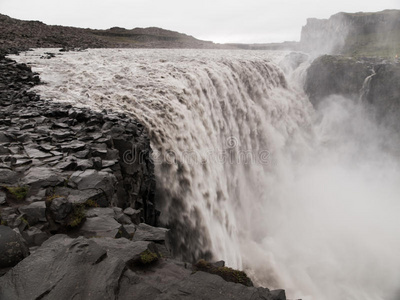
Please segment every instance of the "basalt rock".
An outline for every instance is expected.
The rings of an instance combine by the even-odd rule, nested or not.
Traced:
[[[0,278],[0,298],[9,300],[24,299],[147,299],[179,299],[183,298],[191,300],[199,299],[282,300],[286,299],[282,291],[272,292],[265,288],[248,287],[238,283],[228,282],[219,276],[199,271],[194,273],[190,265],[170,259],[165,259],[161,257],[153,243],[144,241],[134,242],[125,239],[101,238],[88,239],[81,237],[73,239],[63,235],[56,235],[48,240],[37,250]]]
[[[355,58],[339,56],[325,55],[314,60],[307,71],[306,79],[304,88],[312,103],[316,108],[327,97],[331,95],[339,95],[348,99],[348,101],[363,102],[373,110],[379,122],[396,129],[400,129],[400,87],[398,83],[400,80],[400,62],[393,61],[375,58]]]
[[[70,222],[70,214],[87,206],[118,206],[124,209],[128,207],[136,208],[139,213],[135,215],[135,220],[143,221],[156,226],[158,214],[155,208],[155,191],[154,168],[150,157],[151,151],[149,139],[143,126],[128,116],[107,111],[100,113],[84,108],[75,108],[70,105],[43,100],[38,96],[28,90],[34,85],[40,83],[39,77],[25,64],[19,64],[0,56],[0,186],[4,187],[0,199],[0,205],[22,207],[20,214],[25,214],[30,226],[39,222],[45,222],[42,211],[34,216],[22,211],[33,201],[56,200],[48,205],[46,209],[47,221],[52,232],[60,231],[65,232]],[[17,199],[10,193],[4,193],[8,187],[26,189],[26,195]],[[127,151],[134,149],[140,160],[130,161],[125,159]],[[123,215],[127,222],[132,217]],[[60,199],[64,201],[61,206],[57,206]],[[20,222],[15,217],[11,223]]]
[[[28,256],[29,252],[27,247],[20,236],[13,230],[9,227],[0,225],[0,269],[2,268],[13,267],[23,259]]]

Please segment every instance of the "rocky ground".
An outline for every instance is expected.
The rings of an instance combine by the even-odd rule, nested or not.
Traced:
[[[128,116],[107,111],[101,113],[44,100],[28,90],[33,86],[40,83],[40,78],[27,66],[0,56],[0,265],[0,299],[230,299],[286,299],[284,291],[253,287],[251,281],[245,273],[225,267],[223,262],[212,264],[205,262],[194,265],[170,258],[168,229],[156,227],[159,213],[155,208],[155,190],[154,169],[150,156],[151,150],[148,136],[143,126]]]
[[[135,28],[130,30],[115,27],[107,30],[99,30],[60,26],[53,26],[47,25],[39,21],[24,21],[12,18],[0,14],[0,49],[17,50],[33,48],[62,48],[66,49],[81,48],[190,48],[202,49],[233,48],[230,46],[221,45],[206,41],[199,40],[189,35],[154,27],[146,28]]]

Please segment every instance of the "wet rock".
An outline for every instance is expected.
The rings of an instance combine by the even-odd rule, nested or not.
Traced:
[[[29,247],[40,246],[50,237],[48,234],[35,227],[30,227],[30,228],[22,232],[22,236],[28,245]]]
[[[103,193],[108,202],[110,204],[115,191],[114,187],[116,180],[115,176],[106,172],[93,170],[94,169],[89,169],[82,172],[78,171],[72,174],[68,183],[69,186],[76,188],[82,191],[92,189]]]
[[[123,261],[126,265],[134,262],[140,259],[140,255],[144,253],[147,249],[152,252],[156,252],[157,250],[154,244],[150,242],[141,241],[133,242],[127,239],[123,238],[117,239],[107,237],[103,238],[93,238],[93,242],[94,241],[100,246],[107,251],[108,256],[118,258]]]
[[[18,179],[18,174],[14,171],[7,169],[2,168],[1,170],[0,168],[0,184],[14,184]]]
[[[44,201],[46,196],[46,191],[45,189],[41,189],[35,193],[32,192],[32,190],[30,190],[27,196],[26,200],[27,202],[31,202]]]
[[[128,236],[125,238],[132,240],[133,237],[136,231],[136,225],[132,224],[128,224],[130,225],[123,225],[123,227],[125,231]]]
[[[78,165],[76,159],[72,158],[69,157],[59,163],[55,165],[56,168],[64,171],[73,171],[77,169]]]
[[[38,249],[31,255],[7,273],[2,277],[0,277],[0,298],[9,300],[26,299],[39,299],[44,297],[50,299],[75,299],[79,294],[79,299],[116,299],[120,279],[125,269],[125,265],[123,261],[117,258],[108,256],[106,250],[92,241],[84,238],[72,239],[64,235],[56,235],[48,240]]]
[[[270,291],[271,294],[274,300],[286,300],[285,290],[281,289],[277,289],[279,290],[274,290]]]
[[[27,146],[29,147],[24,147],[25,151],[30,158],[39,159],[52,157],[53,155],[49,153],[44,152],[34,148]]]
[[[56,139],[57,140],[64,140],[70,138],[72,135],[73,134],[69,131],[63,131],[59,130],[61,131],[54,131],[51,133],[52,137]]]
[[[75,157],[80,158],[82,159],[87,158],[88,154],[89,154],[89,150],[82,150],[84,151],[79,151],[73,154]]]
[[[93,157],[92,160],[93,163],[93,167],[97,170],[101,170],[103,166],[102,161],[103,160],[99,157]]]
[[[192,273],[192,271],[173,261],[163,261],[157,265],[157,272],[144,274],[140,274],[127,270],[120,284],[119,295],[120,299],[132,299],[136,300],[143,299],[179,299],[183,298],[189,300],[206,299],[227,300],[225,299],[236,300],[242,300],[246,299],[259,300],[276,300],[269,290],[265,288],[247,287],[241,284],[228,282],[216,275],[209,274],[201,271]]]
[[[12,213],[7,216],[5,220],[8,227],[9,226],[11,228],[15,228],[19,230],[19,232],[21,232],[27,228],[28,228],[29,225],[28,222],[23,215],[15,214],[17,213]]]
[[[33,167],[26,173],[24,178],[23,179],[24,183],[33,187],[38,188],[42,188],[50,186],[55,186],[63,182],[64,180],[65,179],[58,174],[52,169],[48,167]]]
[[[73,208],[72,204],[64,197],[56,197],[56,198],[49,200],[50,204],[48,204],[51,214],[51,219],[59,223],[65,224],[67,216],[72,212],[72,208]]]
[[[6,194],[2,191],[0,191],[0,205],[2,205],[6,203]]]
[[[122,213],[117,215],[116,215],[115,219],[121,224],[132,224],[132,221],[129,216],[126,215]]]
[[[0,145],[0,155],[6,155],[10,153],[9,149],[6,147],[2,145]]]
[[[133,241],[147,241],[160,242],[164,242],[166,239],[166,235],[169,230],[165,228],[151,226],[144,223],[141,223],[137,226],[135,234],[133,238]]]
[[[0,225],[0,268],[13,267],[23,259],[29,255],[29,251],[27,247],[21,238],[20,235],[10,228],[9,227]]]
[[[46,220],[46,214],[45,216],[46,206],[45,201],[41,201],[37,202],[34,202],[26,206],[22,206],[18,208],[21,214],[24,214],[27,221],[28,221],[29,225],[33,225],[39,222],[45,222]]]
[[[62,151],[66,152],[67,151],[71,151],[76,152],[84,150],[86,146],[86,143],[81,142],[77,141],[74,141],[70,143],[62,144],[61,147]]]
[[[128,215],[133,223],[137,225],[141,223],[142,219],[142,210],[136,210],[130,207],[124,210],[124,214]]]
[[[87,237],[110,237],[114,238],[118,235],[121,225],[114,218],[114,212],[112,208],[91,208],[87,210],[86,215],[87,219],[79,230],[79,235]]]

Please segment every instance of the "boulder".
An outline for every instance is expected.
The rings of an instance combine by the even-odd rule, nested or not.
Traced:
[[[33,225],[40,221],[43,222],[47,221],[46,220],[45,212],[46,210],[46,206],[45,201],[37,201],[39,202],[34,202],[28,205],[19,207],[20,214],[24,214],[29,224],[29,225]]]
[[[132,224],[132,221],[130,217],[122,213],[121,214],[117,214],[115,217],[116,220],[121,224],[125,224],[127,225]]]
[[[272,297],[273,295],[274,300],[286,300],[286,297],[285,290],[281,289],[276,289],[278,290],[272,290],[271,292]]]
[[[0,171],[0,184],[13,184],[18,181],[18,176],[17,172],[7,169],[1,168]]]
[[[90,190],[94,190],[99,193],[103,193],[107,203],[111,203],[111,201],[115,191],[114,186],[116,183],[116,179],[114,175],[109,173],[92,169],[89,169],[82,172],[80,171],[74,172],[71,176],[68,185],[73,188],[76,188],[82,191]]]
[[[133,241],[147,241],[160,242],[164,242],[166,239],[166,234],[167,234],[169,230],[165,228],[158,227],[154,227],[144,223],[140,223],[137,227],[133,239]]]
[[[93,241],[82,238],[73,239],[63,235],[57,235],[52,237],[31,255],[0,278],[0,299],[14,300],[23,299],[86,299],[90,300],[105,299],[117,299],[119,282],[125,268],[125,264],[122,260],[107,255],[107,251]]]
[[[5,268],[14,266],[22,260],[29,255],[29,251],[27,247],[18,233],[17,233],[9,227],[0,225],[0,268]],[[0,297],[0,299],[8,299],[4,298]]]
[[[22,232],[22,236],[27,243],[29,247],[40,246],[44,243],[43,242],[47,240],[50,236],[46,233],[35,227],[30,227],[30,228]]]
[[[66,221],[65,221],[68,216],[72,211],[73,207],[71,203],[64,197],[57,197],[55,198],[50,200],[48,205],[51,213],[51,219],[58,223],[65,224]]]
[[[124,214],[125,214],[130,217],[130,218],[133,223],[137,225],[141,223],[142,211],[141,209],[137,210],[134,209],[130,207],[129,207],[124,210]]]
[[[127,235],[126,239],[127,238],[130,239],[131,241],[136,231],[136,225],[132,224],[128,224],[130,225],[123,225],[124,231]]]
[[[115,239],[115,238],[106,237],[104,238],[93,238],[92,240],[94,241],[103,248],[107,251],[108,256],[118,258],[122,260],[126,264],[134,263],[136,261],[140,259],[140,255],[147,250],[157,254],[157,249],[153,243],[144,241],[138,241],[134,242],[124,238]]]
[[[25,175],[24,179],[23,177],[23,182],[27,185],[31,185],[34,189],[38,189],[50,186],[55,186],[63,182],[64,178],[55,172],[52,168],[48,167],[32,167]]]
[[[89,208],[86,213],[87,219],[79,230],[77,234],[87,237],[109,237],[116,238],[120,232],[121,226],[114,218],[114,212],[112,208]]]

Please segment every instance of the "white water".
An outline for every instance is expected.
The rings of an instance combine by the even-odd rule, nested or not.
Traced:
[[[68,53],[50,60],[39,59],[34,53],[18,57],[17,61],[29,61],[47,84],[35,88],[43,97],[92,107],[97,109],[112,108],[130,112],[149,129],[155,158],[162,220],[175,229],[177,251],[199,257],[210,251],[216,259],[224,259],[229,266],[245,269],[257,283],[272,288],[285,288],[290,298],[319,299],[400,299],[400,251],[400,171],[393,133],[374,124],[363,107],[337,97],[328,98],[315,112],[299,86],[303,71],[284,76],[277,65],[285,53],[269,52],[170,50],[91,50],[83,53]]]

